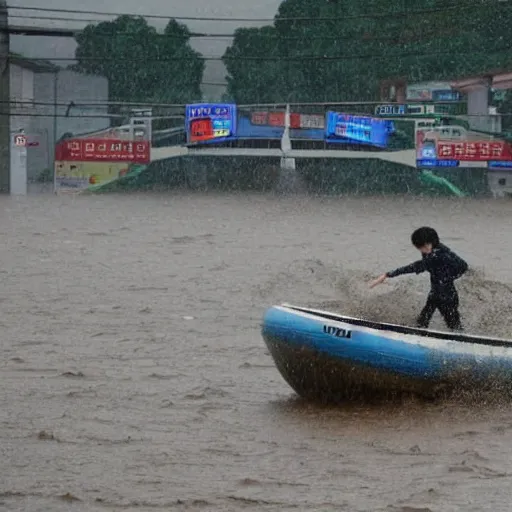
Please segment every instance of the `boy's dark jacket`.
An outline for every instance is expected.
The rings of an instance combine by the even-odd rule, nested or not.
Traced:
[[[440,243],[434,248],[430,254],[423,254],[422,259],[408,265],[396,269],[385,274],[390,278],[405,274],[415,273],[418,274],[426,271],[430,273],[431,289],[430,293],[439,298],[449,299],[457,293],[454,285],[454,281],[463,275],[468,269],[468,265],[465,261],[444,245]]]

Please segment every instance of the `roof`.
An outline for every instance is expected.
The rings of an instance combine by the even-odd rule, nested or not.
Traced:
[[[461,90],[465,89],[469,90],[476,88],[482,84],[486,84],[491,88],[504,90],[512,88],[512,70],[508,69],[509,70],[499,70],[493,71],[487,74],[484,74],[469,76],[451,82],[452,87]]]
[[[512,68],[492,68],[477,74],[471,75],[458,75],[451,78],[430,80],[423,81],[422,83],[450,83],[454,87],[464,87],[467,85],[471,85],[476,82],[485,80],[489,81],[489,85],[494,88],[510,88],[510,83],[512,79]],[[396,77],[384,79],[380,81],[380,86],[390,86],[388,85],[403,86],[410,85],[415,86],[419,85],[418,83],[410,82],[403,76],[398,76]]]
[[[58,72],[61,68],[47,60],[39,59],[32,59],[25,57],[21,54],[10,52],[9,55],[9,62],[20,67],[31,70],[35,73],[54,73]]]

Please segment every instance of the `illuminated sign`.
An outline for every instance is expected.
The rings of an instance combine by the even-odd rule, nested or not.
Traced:
[[[427,159],[417,159],[417,167],[420,168],[448,167],[459,167],[460,162],[457,160],[449,160]]]
[[[487,163],[490,169],[510,168],[512,160],[512,144],[502,140],[471,140],[466,138],[456,141],[444,138],[440,132],[427,129],[416,131],[416,161],[417,167],[456,167],[464,164],[460,162]]]
[[[409,104],[405,107],[407,107],[407,114],[410,115],[424,115],[435,114],[435,105],[410,104]]]
[[[380,105],[376,107],[375,111],[375,115],[380,116],[389,116],[406,115],[407,111],[407,106],[403,104],[390,104],[388,105]]]
[[[434,90],[432,93],[432,97],[433,101],[452,102],[460,101],[462,97],[461,93],[459,91],[447,90]]]
[[[109,139],[66,139],[61,141],[56,145],[55,158],[58,161],[93,162],[99,162],[108,161],[115,162],[150,163],[150,141],[133,141]]]
[[[394,130],[394,126],[392,121],[348,114],[339,113],[331,111],[327,113],[326,140],[329,142],[366,144],[384,148],[387,146],[389,136]]]
[[[436,101],[443,101],[444,104],[421,104],[417,103],[403,104],[388,104],[378,105],[375,109],[375,115],[383,117],[398,116],[413,116],[418,117],[423,116],[428,117],[432,117],[436,114],[447,114],[450,110],[450,105],[445,104],[452,101],[458,101],[459,98],[456,92],[453,93],[442,95]]]
[[[504,141],[477,141],[449,142],[441,140],[437,142],[437,155],[439,159],[452,159],[464,161],[512,160],[512,146]]]
[[[489,161],[488,164],[489,169],[498,170],[512,170],[512,161]]]
[[[236,134],[236,106],[232,104],[195,104],[186,106],[185,120],[186,128],[187,142],[220,142],[224,140],[233,139]]]

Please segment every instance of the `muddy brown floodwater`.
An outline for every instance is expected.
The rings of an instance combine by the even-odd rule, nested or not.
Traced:
[[[446,243],[470,262],[472,272],[460,281],[462,309],[468,331],[512,337],[512,203],[506,201],[402,198],[283,198],[267,195],[175,194],[86,197],[33,196],[23,199],[0,197],[0,319],[2,356],[0,378],[0,509],[7,511],[276,511],[510,511],[512,496],[512,404],[420,403],[322,407],[299,400],[277,371],[259,334],[264,309],[282,300],[398,322],[411,323],[428,290],[428,276],[403,277],[370,292],[364,281],[418,256],[409,241],[410,231],[422,224],[435,225]],[[443,327],[438,316],[432,327]]]

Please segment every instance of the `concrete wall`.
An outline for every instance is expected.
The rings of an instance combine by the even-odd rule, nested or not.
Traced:
[[[104,103],[108,101],[109,90],[108,85],[108,80],[103,77],[84,75],[68,70],[61,70],[58,75],[57,90],[57,102],[67,104],[71,101],[78,103]],[[105,117],[108,112],[107,105],[84,108],[72,108],[69,115],[76,116],[83,116],[85,117],[72,117],[66,118],[60,116],[57,120],[57,138],[60,138],[64,133],[69,132],[76,134],[103,129],[110,126],[110,121]],[[65,115],[67,106],[60,106],[58,110],[60,114]],[[93,115],[104,116],[94,118],[85,116],[91,116]]]
[[[36,144],[29,147],[27,153],[27,171],[29,180],[34,180],[45,169],[54,167],[54,150],[55,142],[66,133],[78,134],[107,128],[110,124],[107,116],[108,106],[80,107],[72,107],[69,111],[69,117],[66,117],[69,103],[105,103],[108,99],[108,81],[102,77],[89,76],[62,69],[55,73],[49,72],[34,72],[17,65],[10,65],[11,101],[15,101],[12,111],[11,122],[11,132],[24,130],[30,144]]]
[[[31,70],[25,69],[17,65],[11,64],[9,71],[10,99],[10,108],[11,112],[10,127],[11,132],[23,130],[28,134],[31,128],[32,115],[34,112],[34,74]]]
[[[489,170],[487,174],[488,182],[490,191],[494,197],[512,197],[512,171],[499,171]]]
[[[41,138],[41,143],[47,145],[49,155],[32,149],[28,159],[29,164],[29,179],[33,179],[40,171],[47,167],[53,170],[54,164],[54,143],[66,133],[76,134],[98,130],[108,127],[110,123],[105,116],[108,112],[108,107],[80,108],[72,107],[69,111],[69,117],[65,117],[70,103],[104,102],[108,101],[108,82],[105,78],[84,75],[68,70],[60,70],[57,74],[49,73],[38,74],[35,83],[35,99],[38,116],[33,118],[32,124],[33,130]],[[103,117],[91,117],[95,115]]]

